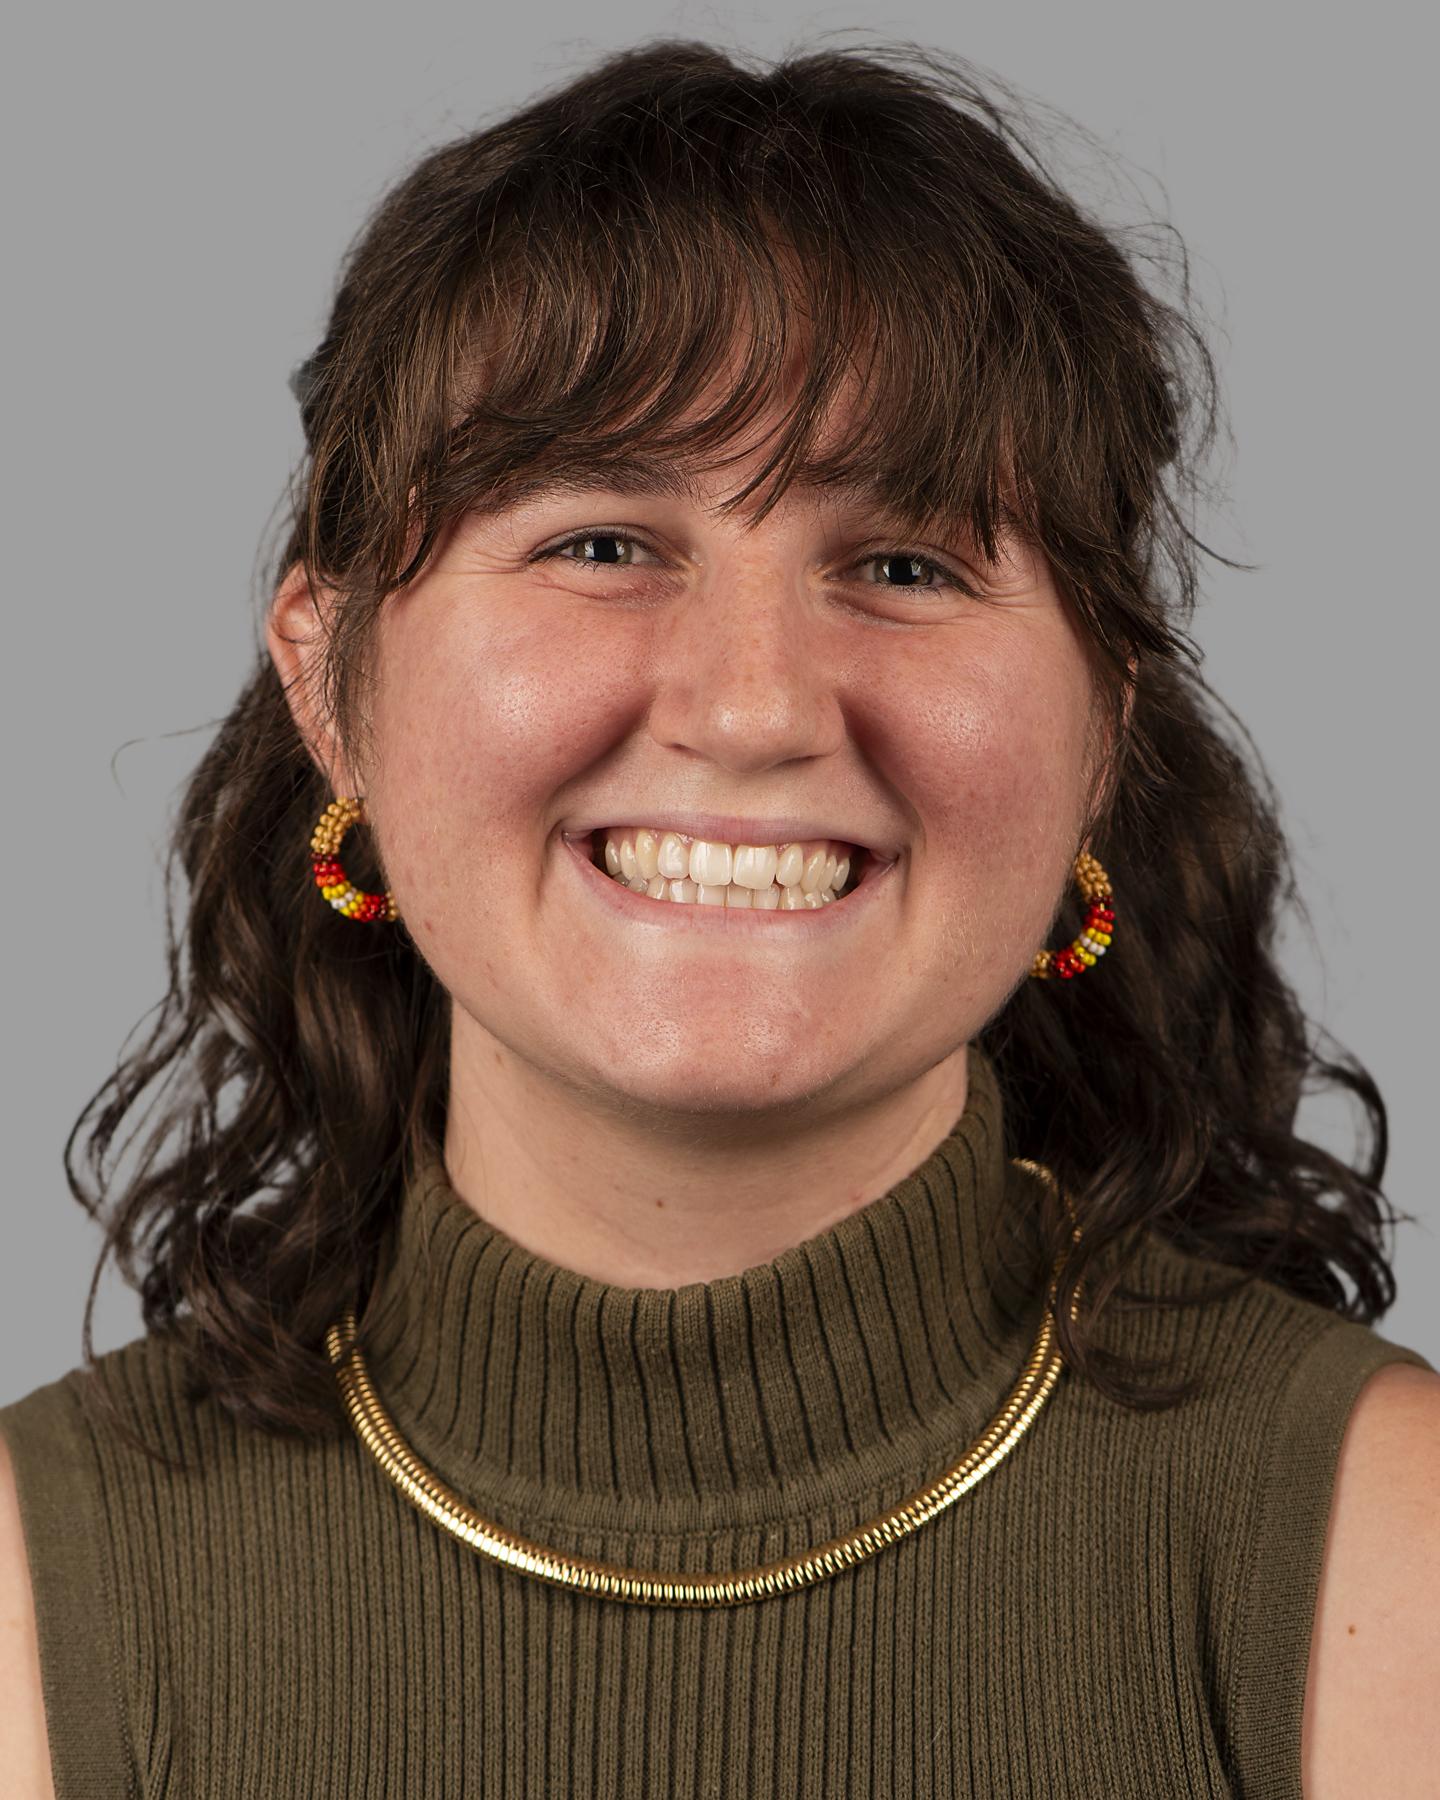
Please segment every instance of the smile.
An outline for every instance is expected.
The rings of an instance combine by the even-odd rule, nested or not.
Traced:
[[[825,839],[766,846],[720,844],[672,832],[617,826],[562,838],[582,871],[605,896],[632,918],[738,927],[805,923],[815,925],[857,913],[895,867],[860,847]]]

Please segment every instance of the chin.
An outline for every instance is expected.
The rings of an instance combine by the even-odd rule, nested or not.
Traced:
[[[841,1067],[794,1053],[771,1058],[746,1054],[736,1046],[695,1048],[693,1044],[673,1063],[651,1057],[638,1064],[632,1057],[606,1061],[596,1067],[591,1081],[596,1092],[617,1097],[626,1110],[697,1117],[787,1116],[825,1099],[827,1105],[838,1097],[855,1065],[849,1060]]]

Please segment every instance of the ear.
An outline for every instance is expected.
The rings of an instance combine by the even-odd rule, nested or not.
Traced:
[[[324,661],[336,604],[334,590],[314,590],[299,561],[285,573],[271,601],[266,620],[266,644],[300,737],[336,796],[359,793],[340,747],[322,692]]]

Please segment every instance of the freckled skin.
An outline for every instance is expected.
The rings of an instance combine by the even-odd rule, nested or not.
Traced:
[[[702,543],[711,568],[651,609],[606,603],[630,578],[620,571],[502,572],[498,555],[455,549],[386,616],[376,725],[384,757],[366,796],[402,913],[428,918],[419,948],[461,1004],[527,1055],[586,1085],[600,1078],[648,1105],[739,1109],[841,1082],[856,1097],[914,1075],[974,1033],[1026,969],[1067,878],[1081,812],[1087,678],[1079,643],[1048,577],[1016,585],[990,613],[962,596],[934,622],[889,630],[808,592],[799,568],[813,551],[814,525],[770,517],[755,536],[683,517],[677,504],[616,499],[548,510],[533,534],[543,541],[574,518],[647,515]],[[815,808],[887,826],[906,847],[897,896],[859,932],[813,952],[779,918],[770,937],[737,949],[626,934],[556,879],[556,820],[620,791],[739,812]],[[721,1066],[697,1052],[722,1038],[731,1047]]]
[[[978,600],[952,588],[914,599],[874,564],[885,521],[792,491],[759,526],[712,510],[759,466],[757,453],[715,476],[701,504],[617,493],[547,500],[452,532],[422,577],[381,612],[373,769],[337,772],[362,794],[400,910],[427,962],[453,998],[452,1095],[446,1153],[453,1180],[485,1215],[555,1261],[637,1286],[703,1279],[765,1259],[889,1187],[933,1149],[964,1103],[965,1046],[1025,976],[1068,882],[1095,771],[1085,764],[1091,678],[1080,629],[1045,568],[1016,546]],[[809,935],[778,915],[764,936],[632,932],[580,888],[557,827],[623,796],[718,813],[816,813],[880,833],[902,849],[886,895],[847,930]],[[574,532],[626,529],[632,566],[526,559]],[[581,1168],[589,1184],[582,1218],[567,1191]],[[663,1226],[643,1199],[670,1195]],[[317,757],[336,754],[312,726]]]

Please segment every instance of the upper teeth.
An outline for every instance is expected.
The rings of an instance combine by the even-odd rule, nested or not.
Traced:
[[[851,869],[849,847],[829,839],[760,846],[709,841],[674,832],[622,827],[602,833],[605,865],[611,875],[633,886],[647,886],[658,877],[664,881],[691,881],[701,888],[720,889],[733,886],[759,893],[765,890],[792,889],[799,895],[817,895],[822,902],[843,887]]]

